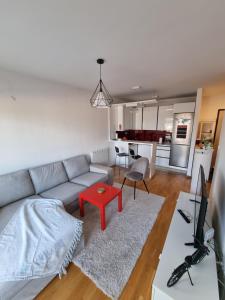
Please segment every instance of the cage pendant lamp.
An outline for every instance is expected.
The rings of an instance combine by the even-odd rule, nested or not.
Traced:
[[[111,106],[113,101],[113,99],[106,88],[102,80],[101,75],[101,65],[104,64],[104,59],[99,59],[101,58],[97,59],[97,62],[100,66],[100,79],[98,84],[90,100],[90,102],[92,107],[101,108],[107,108]]]

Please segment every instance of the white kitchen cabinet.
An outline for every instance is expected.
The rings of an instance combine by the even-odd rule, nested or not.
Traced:
[[[174,106],[174,113],[182,113],[195,112],[195,102],[186,102],[184,103],[175,103]]]
[[[142,108],[135,108],[133,114],[133,129],[137,129],[138,130],[142,129]]]
[[[167,151],[167,147],[166,149],[158,149],[158,147],[156,153],[157,157],[171,158],[170,157],[170,149],[169,147]]]
[[[142,129],[142,108],[132,107],[124,107],[124,118],[123,125],[124,130],[133,129],[133,130],[138,129]]]
[[[162,167],[169,167],[169,158],[161,157],[156,157],[156,165]]]
[[[117,127],[118,129],[116,130],[123,130],[124,128],[124,106],[122,105],[118,105],[117,108],[118,116],[117,123]]]
[[[173,117],[174,109],[173,105],[168,105],[170,106],[159,106],[158,117],[158,123],[157,130],[165,130],[171,132],[172,132],[173,126]]]
[[[116,138],[116,134],[115,132],[120,130],[137,129],[142,129],[142,108],[136,108],[138,107],[130,108],[132,107],[127,107],[124,105],[113,105],[110,109],[110,138],[112,139]]]
[[[124,105],[112,105],[112,106],[110,109],[110,138],[112,139],[116,138],[116,131],[120,130],[124,130]]]
[[[143,129],[146,130],[156,130],[157,125],[157,121],[158,107],[156,106],[152,107],[144,107],[143,110]]]
[[[118,130],[117,127],[118,121],[117,121],[118,119],[117,106],[115,106],[115,105],[111,107],[110,110],[109,114],[110,118],[110,123],[109,121],[110,127],[110,139],[115,139],[116,137],[116,130]]]
[[[156,165],[162,167],[171,167],[169,166],[170,154],[170,145],[157,145],[156,152]]]
[[[128,107],[124,107],[124,130],[134,129],[134,113],[132,108]]]

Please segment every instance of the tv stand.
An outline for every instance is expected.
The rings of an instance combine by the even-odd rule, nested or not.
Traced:
[[[190,283],[189,278],[187,273],[184,274],[180,281],[171,287],[167,287],[167,282],[175,268],[183,262],[186,256],[194,253],[196,249],[193,247],[187,247],[184,242],[193,240],[193,223],[186,223],[177,212],[177,209],[185,210],[191,213],[194,212],[195,203],[188,200],[195,196],[191,194],[181,192],[179,196],[164,246],[161,254],[159,258],[159,262],[154,280],[152,286],[152,300],[195,300],[203,299],[206,300],[219,300],[218,286],[215,253],[210,249],[209,255],[205,257],[201,263],[193,266],[189,271],[194,284],[194,287]]]

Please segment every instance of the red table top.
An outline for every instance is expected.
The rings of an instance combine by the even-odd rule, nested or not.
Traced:
[[[98,183],[97,183],[88,188],[84,191],[79,194],[79,197],[85,200],[98,206],[105,205],[111,201],[116,197],[118,196],[118,195],[121,191],[121,189],[111,186],[101,182],[100,182]],[[104,188],[106,192],[100,193],[99,194],[97,190],[100,188]]]

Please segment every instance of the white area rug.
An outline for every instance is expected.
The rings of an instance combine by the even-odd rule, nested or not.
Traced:
[[[77,266],[107,295],[113,299],[118,299],[129,278],[149,234],[156,220],[158,214],[165,199],[154,194],[149,194],[137,189],[136,200],[133,199],[133,188],[124,185],[123,194],[123,210],[121,213],[117,212],[117,199],[113,200],[106,208],[106,222],[107,226],[104,232],[100,230],[100,222],[99,209],[88,203],[85,207],[85,217],[81,219],[84,221],[84,226],[85,248],[78,254],[74,258],[73,262]],[[79,210],[74,215],[79,218]],[[119,187],[121,186],[115,183],[115,186]]]

